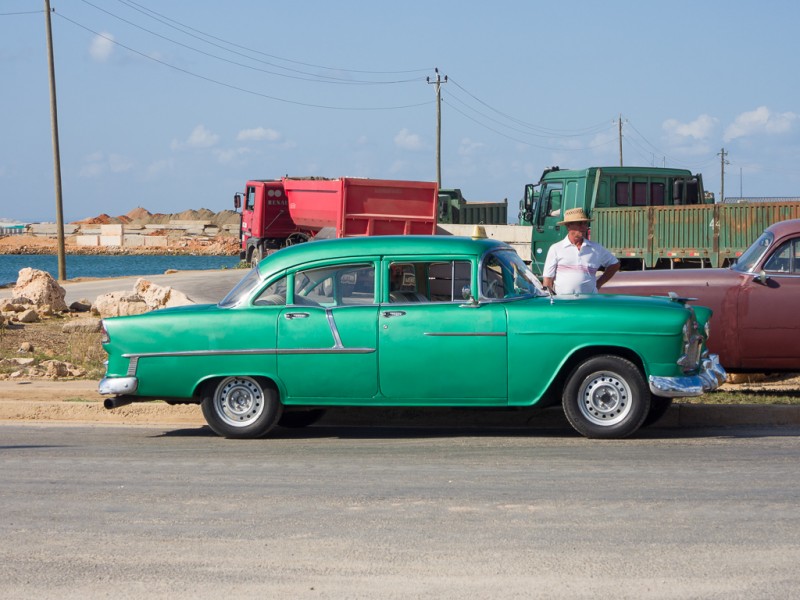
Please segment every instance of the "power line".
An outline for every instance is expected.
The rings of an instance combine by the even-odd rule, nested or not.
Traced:
[[[248,69],[276,76],[313,82],[346,85],[381,85],[414,82],[419,81],[421,77],[403,80],[387,81],[371,81],[347,79],[323,75],[319,75],[285,67],[254,58],[203,39],[195,35],[184,32],[183,33],[201,41],[223,50],[263,64],[305,75],[305,77],[272,71],[249,65],[213,54],[163,35],[100,7],[87,0],[80,0],[85,4],[118,20],[158,38],[205,56]],[[166,23],[165,24],[176,29],[176,28]]]
[[[121,3],[150,17],[168,26],[179,30],[187,35],[191,35],[179,28],[186,29],[197,33],[205,37],[219,41],[225,44],[257,54],[278,60],[295,64],[327,70],[364,74],[394,74],[417,73],[429,72],[432,67],[419,68],[415,69],[391,71],[380,71],[360,70],[326,66],[294,60],[252,49],[220,38],[189,26],[146,7],[132,0],[117,0]],[[177,24],[179,27],[171,25],[165,21]],[[279,68],[285,68],[277,65],[273,65]],[[157,18],[151,15],[155,15],[161,18]]]
[[[498,110],[474,95],[452,78],[449,79],[452,83],[477,102],[494,112],[517,124],[544,133],[543,137],[555,137],[559,136],[564,137],[575,135],[576,136],[590,135],[606,128],[606,123],[602,123],[584,128],[580,128],[575,130],[559,130],[547,128],[529,123]]]
[[[503,137],[522,144],[545,150],[556,151],[567,151],[571,152],[597,148],[613,143],[613,139],[601,143],[572,148],[560,146],[547,146],[533,143],[529,140],[523,139],[509,135],[490,126],[485,124],[464,112],[445,99],[441,100],[455,111],[470,120],[484,128],[489,130]]]
[[[316,104],[291,100],[258,92],[195,73],[144,53],[111,38],[69,18],[62,13],[53,13],[57,16],[74,25],[142,57],[182,73],[222,87],[279,102],[307,107],[333,110],[352,111],[366,111],[397,110],[429,105],[432,101],[427,101],[414,104],[382,107],[347,107]]]
[[[560,134],[552,133],[548,134],[534,133],[530,131],[520,129],[517,127],[509,125],[469,105],[455,94],[450,94],[450,97],[470,111],[477,114],[481,117],[498,125],[523,135],[549,139],[571,137],[584,137],[588,135],[596,135],[601,132],[610,128],[608,124],[603,125],[603,129],[592,131],[588,133],[579,134],[575,133],[565,134]]]
[[[0,13],[0,16],[13,16],[22,15],[39,14],[44,12],[46,11],[41,10],[37,10],[35,11],[26,11],[14,12]]]

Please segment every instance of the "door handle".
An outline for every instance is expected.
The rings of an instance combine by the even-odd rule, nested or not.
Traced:
[[[405,311],[395,310],[391,311],[384,311],[381,315],[387,318],[403,316],[407,313]]]
[[[288,313],[285,313],[284,316],[287,320],[290,320],[298,318],[307,318],[311,315],[309,313],[301,312],[292,312]]]

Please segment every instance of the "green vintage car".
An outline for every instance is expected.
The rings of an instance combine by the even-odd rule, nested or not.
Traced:
[[[673,397],[696,396],[720,386],[726,373],[705,349],[710,311],[678,299],[619,296],[552,297],[510,246],[496,240],[441,236],[382,236],[318,241],[285,248],[262,260],[219,304],[171,308],[135,316],[104,319],[104,346],[108,355],[107,372],[99,387],[107,408],[159,398],[171,403],[200,403],[209,426],[222,437],[254,438],[266,435],[275,425],[300,426],[309,424],[331,406],[498,407],[541,407],[560,402],[573,428],[589,438],[623,438],[662,413]]]

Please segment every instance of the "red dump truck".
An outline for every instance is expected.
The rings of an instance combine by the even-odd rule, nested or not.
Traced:
[[[438,187],[435,182],[366,179],[345,177],[332,179],[322,178],[284,178],[274,180],[253,180],[247,182],[244,197],[239,192],[233,197],[236,210],[241,209],[240,258],[252,263],[258,262],[270,250],[315,238],[381,235],[436,234]]]

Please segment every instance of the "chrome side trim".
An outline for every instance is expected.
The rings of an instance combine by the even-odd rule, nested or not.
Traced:
[[[703,359],[701,372],[695,376],[673,377],[665,377],[649,376],[649,385],[652,394],[670,398],[699,396],[706,392],[715,390],[727,380],[727,373],[719,362],[718,355],[708,355]]]
[[[138,357],[131,357],[127,371],[127,375],[130,377],[135,377],[138,365]]]
[[[337,349],[340,350],[344,348],[341,339],[338,329],[335,323],[334,316],[331,308],[326,308],[325,312],[326,316],[334,341],[334,345],[333,349]]]
[[[505,337],[508,335],[504,332],[425,332],[424,336],[441,337]]]
[[[351,354],[363,354],[375,352],[375,348],[369,348],[365,347],[361,348],[333,348],[313,348],[279,349],[270,348],[258,349],[226,350],[208,350],[138,353],[122,354],[123,357],[133,359],[163,357],[200,356],[252,355],[269,355],[292,354],[332,354],[336,353]]]

